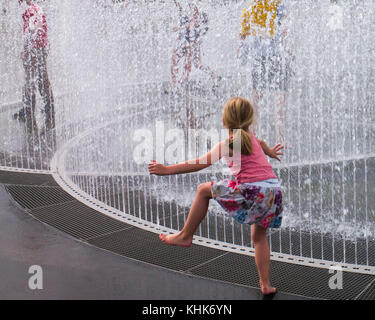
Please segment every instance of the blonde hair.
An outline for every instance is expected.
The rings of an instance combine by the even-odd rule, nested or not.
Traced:
[[[254,109],[251,103],[247,100],[243,98],[239,97],[235,97],[230,99],[226,104],[223,111],[223,124],[229,129],[233,130],[237,129],[237,130],[233,137],[229,137],[229,145],[233,150],[233,145],[237,139],[241,139],[241,154],[250,155],[252,152],[252,144],[251,139],[247,131],[249,127],[253,124],[254,120]]]

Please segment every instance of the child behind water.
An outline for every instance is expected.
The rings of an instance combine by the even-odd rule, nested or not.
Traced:
[[[195,172],[206,168],[222,158],[226,160],[236,180],[225,180],[200,184],[197,189],[196,195],[183,229],[179,233],[172,235],[166,235],[162,234],[158,237],[166,244],[187,247],[191,246],[194,233],[207,213],[210,199],[215,199],[231,217],[240,223],[244,223],[252,225],[251,235],[255,250],[255,259],[260,279],[261,290],[265,298],[273,297],[277,290],[271,286],[269,273],[270,265],[270,251],[266,233],[267,228],[280,228],[282,217],[282,195],[279,183],[265,155],[278,160],[284,146],[278,145],[271,149],[264,141],[256,139],[250,128],[254,121],[254,109],[250,102],[242,98],[232,98],[226,103],[223,113],[223,124],[229,131],[229,141],[223,141],[214,146],[212,150],[201,158],[174,165],[166,166],[152,161],[149,165],[149,174],[162,175],[171,175]],[[240,164],[229,159],[235,159],[233,147],[241,145]]]

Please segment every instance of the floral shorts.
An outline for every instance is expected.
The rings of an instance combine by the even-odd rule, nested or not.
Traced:
[[[276,179],[272,179],[260,182],[239,184],[237,181],[230,180],[226,180],[211,182],[211,191],[213,197],[228,214],[241,224],[257,224],[265,228],[281,228],[283,206],[282,205],[282,194],[281,189]]]

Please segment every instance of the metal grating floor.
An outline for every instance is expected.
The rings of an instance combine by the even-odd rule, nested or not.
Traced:
[[[1,171],[0,169],[0,183],[4,184],[17,185],[25,185],[48,186],[60,186],[56,182],[51,175],[45,174],[30,174],[23,172],[15,172]]]
[[[109,251],[134,259],[191,275],[223,281],[245,286],[258,287],[258,278],[255,262],[253,257],[195,245],[188,249],[166,246],[160,242],[156,234],[142,230],[104,215],[86,206],[63,191],[53,180],[51,176],[26,173],[0,172],[0,183],[5,185],[9,194],[32,215],[37,219],[88,243]],[[328,270],[273,261],[271,265],[271,272],[273,283],[281,292],[318,299],[352,299],[375,300],[375,275],[366,275],[348,272],[344,272],[344,288],[340,290],[329,290],[328,282],[331,275]]]
[[[325,299],[353,299],[358,296],[363,289],[374,279],[374,276],[368,275],[360,275],[353,273],[345,272],[343,275],[343,282],[344,286],[342,290],[331,290],[328,284],[329,280],[332,275],[325,269],[282,263],[283,262],[272,261],[271,266],[271,276],[272,282],[280,291],[310,297]],[[208,264],[200,267],[194,268],[191,272],[196,275],[206,277],[213,275],[218,279],[248,286],[257,286],[258,277],[254,259],[249,259],[249,257],[232,253],[229,253],[222,256]],[[241,268],[235,268],[232,266],[241,266]]]
[[[85,240],[112,233],[122,230],[131,228],[133,227],[114,219],[108,217],[84,205],[75,199],[74,201],[71,201],[50,206],[36,208],[29,211],[29,213],[36,217],[37,219],[55,227],[68,234],[80,239]]]
[[[358,300],[374,300],[375,298],[375,278],[356,298]]]
[[[166,246],[160,241],[155,233],[148,232],[137,228],[127,229],[127,230],[115,233],[89,240],[88,242],[94,245],[140,261],[179,271],[185,272],[194,267],[223,255],[225,252],[197,245],[193,245],[189,248],[173,247]]]
[[[36,208],[43,207],[53,206],[59,203],[63,203],[75,201],[77,200],[65,192],[59,187],[34,186],[12,185],[8,185],[6,188],[9,194],[10,193],[15,201],[19,203],[23,207],[27,209],[32,209]]]

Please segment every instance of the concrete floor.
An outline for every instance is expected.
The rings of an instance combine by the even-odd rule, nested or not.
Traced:
[[[75,239],[36,220],[14,204],[10,199],[3,186],[0,185],[0,299],[109,299],[166,300],[198,300],[202,299],[213,300],[243,300],[259,298],[259,290],[255,289],[187,275],[129,259],[86,244]],[[29,268],[33,265],[38,265],[42,267],[43,275],[43,290],[31,290],[28,285],[30,277]],[[298,298],[279,294],[278,299],[294,299]]]

